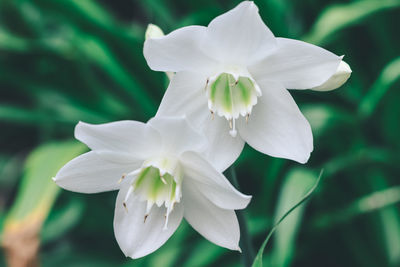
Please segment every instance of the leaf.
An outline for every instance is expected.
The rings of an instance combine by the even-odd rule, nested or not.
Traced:
[[[336,126],[340,126],[344,123],[351,123],[354,121],[354,117],[345,110],[340,108],[333,105],[319,104],[307,104],[301,106],[302,112],[309,122],[313,131],[314,136],[318,137],[329,130],[330,130]]]
[[[371,88],[362,100],[359,106],[359,112],[362,117],[367,117],[371,115],[374,111],[385,94],[400,77],[400,57],[398,57],[385,66],[380,75],[374,83]]]
[[[378,12],[400,6],[400,1],[396,0],[367,0],[363,1],[358,1],[347,4],[340,4],[329,7],[323,11],[321,15],[317,20],[309,34],[306,35],[303,39],[304,41],[316,44],[324,44],[339,31],[345,28],[360,22],[363,19]]]
[[[39,245],[38,234],[41,228],[43,222],[47,217],[54,202],[60,190],[51,179],[62,166],[70,160],[85,151],[86,147],[82,144],[75,141],[69,141],[67,142],[56,142],[48,143],[38,147],[29,155],[25,164],[24,174],[18,190],[17,196],[9,212],[5,218],[2,237],[2,244],[5,248],[7,257],[9,262],[20,266],[34,262],[36,258],[36,253]]]
[[[356,200],[353,202],[346,205],[346,207],[339,209],[339,210],[320,215],[312,224],[314,228],[325,228],[333,226],[337,224],[344,223],[360,215],[373,212],[387,207],[396,204],[400,203],[400,186],[394,186],[386,189],[373,192]]]
[[[323,170],[322,169],[315,183],[307,193],[294,205],[286,212],[280,218],[275,224],[267,236],[259,250],[255,259],[252,265],[254,267],[261,267],[263,266],[262,259],[263,253],[266,246],[273,233],[277,230],[278,226],[284,221],[284,219],[307,200],[311,197],[312,193],[314,192],[318,185],[322,175],[323,174]]]
[[[56,240],[61,237],[67,232],[73,228],[81,219],[84,213],[86,204],[82,199],[76,198],[71,198],[67,204],[63,207],[52,210],[47,219],[42,227],[40,235],[41,237],[41,241],[44,243],[50,242]]]

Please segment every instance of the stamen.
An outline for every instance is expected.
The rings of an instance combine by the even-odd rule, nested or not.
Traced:
[[[166,186],[167,182],[163,176],[160,176],[160,179]]]
[[[231,130],[233,127],[232,123],[232,119],[229,120],[229,126]]]
[[[173,209],[175,205],[175,202],[173,202],[169,204],[167,208],[167,211],[165,215],[165,223],[163,229],[163,230],[167,230],[167,226],[169,218],[169,215]]]
[[[206,83],[204,90],[206,91],[209,83],[209,78],[207,78]]]
[[[149,215],[147,213],[144,217],[144,219],[143,223],[145,223]]]
[[[235,119],[231,119],[230,121],[230,125],[231,129],[229,132],[232,137],[236,137],[237,133],[235,126]],[[232,122],[233,120],[233,124]]]
[[[130,186],[124,200],[124,202],[127,202],[128,198],[129,198],[133,191],[133,186]]]
[[[211,115],[211,119],[214,120],[214,112],[211,110],[210,109]]]
[[[147,202],[146,211],[147,216],[149,214],[151,209],[154,204],[154,202],[148,200]]]
[[[248,113],[246,116],[246,123],[248,123],[249,118],[250,114]]]

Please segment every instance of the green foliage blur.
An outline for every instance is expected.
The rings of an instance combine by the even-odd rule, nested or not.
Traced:
[[[44,212],[40,236],[39,262],[44,266],[242,266],[243,255],[219,247],[205,240],[185,222],[163,247],[150,255],[138,260],[126,259],[115,241],[112,225],[116,192],[87,195],[68,192],[54,187],[51,177],[63,163],[86,150],[72,140],[76,122],[102,123],[126,119],[146,121],[154,115],[168,83],[167,75],[149,70],[142,53],[145,29],[148,23],[155,23],[167,33],[179,27],[195,24],[206,25],[216,16],[228,11],[241,1],[234,0],[171,1],[163,0],[0,0],[0,242],[7,222],[25,220],[38,209]],[[252,202],[242,214],[248,226],[255,253],[275,222],[303,196],[315,181],[320,170],[324,168],[324,175],[311,200],[289,215],[274,234],[264,253],[264,266],[400,266],[400,59],[400,0],[260,0],[255,1],[265,22],[276,36],[299,39],[316,44],[344,57],[353,70],[352,76],[344,86],[332,92],[290,91],[312,125],[315,147],[309,162],[305,165],[260,154],[247,146],[235,165],[241,191],[253,195]],[[0,252],[0,267],[6,264],[6,253]]]

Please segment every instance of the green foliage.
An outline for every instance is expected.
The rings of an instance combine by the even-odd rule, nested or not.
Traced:
[[[125,259],[115,240],[112,227],[115,193],[84,195],[59,190],[49,178],[67,161],[85,149],[84,145],[64,141],[72,138],[74,125],[79,121],[98,123],[127,119],[146,121],[155,113],[168,81],[164,74],[150,71],[143,56],[144,33],[148,23],[157,24],[167,33],[179,27],[192,24],[205,25],[216,16],[235,6],[240,1],[182,1],[151,0],[144,1],[69,0],[1,0],[0,8],[0,227],[14,220],[19,220],[39,209],[45,211],[40,235],[42,243],[40,261],[45,266],[241,266],[241,254],[218,247],[199,235],[185,222],[163,247],[147,257],[137,260]],[[253,195],[252,202],[245,211],[252,243],[257,250],[264,244],[265,234],[284,214],[289,215],[279,225],[261,260],[262,250],[258,257],[260,264],[275,266],[400,266],[400,215],[399,211],[400,133],[399,46],[398,22],[400,1],[396,0],[255,0],[264,21],[277,36],[300,39],[323,46],[337,54],[344,54],[353,71],[351,78],[342,88],[326,93],[299,90],[291,92],[312,127],[314,136],[314,150],[308,163],[300,168],[297,163],[262,155],[247,146],[235,165],[241,191]],[[315,182],[315,171],[324,168],[324,181],[311,201],[286,214]],[[0,265],[4,266],[4,254],[0,251]]]
[[[85,151],[85,146],[75,141],[61,143],[57,142],[49,143],[38,147],[30,154],[25,164],[24,177],[23,177],[13,205],[7,215],[4,225],[5,229],[17,227],[36,222],[36,220],[43,221],[47,216],[60,190],[51,179],[64,164],[73,158]]]
[[[317,187],[321,178],[323,171],[316,179],[310,171],[301,169],[294,169],[288,176],[285,181],[278,203],[277,210],[276,222],[267,236],[259,250],[252,266],[255,267],[263,267],[263,254],[267,244],[274,232],[278,230],[278,226],[282,225],[277,234],[277,238],[276,239],[277,245],[273,255],[274,264],[278,266],[288,266],[293,255],[294,244],[294,240],[303,212],[303,208],[302,204],[309,199]]]

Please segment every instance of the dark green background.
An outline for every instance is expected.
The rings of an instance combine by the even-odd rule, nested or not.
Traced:
[[[351,78],[344,86],[332,92],[290,91],[313,127],[315,149],[306,165],[262,155],[247,147],[235,164],[241,191],[254,196],[245,213],[254,247],[258,249],[276,219],[305,193],[323,167],[325,172],[312,200],[289,216],[267,246],[263,262],[277,266],[400,266],[400,122],[400,91],[398,79],[400,75],[400,1],[391,0],[327,1],[315,0],[256,0],[263,19],[275,35],[308,41],[345,57],[353,71]],[[145,29],[148,23],[157,24],[167,33],[179,27],[195,24],[206,25],[216,16],[234,7],[239,1],[97,0],[0,0],[0,225],[23,190],[17,191],[23,177],[25,160],[38,146],[54,141],[71,140],[76,122],[101,123],[124,119],[146,121],[154,115],[168,82],[165,74],[150,71],[142,55]],[[115,240],[112,227],[115,192],[92,195],[85,195],[61,191],[41,231],[40,262],[45,266],[241,266],[241,255],[216,246],[202,238],[186,223],[182,224],[175,235],[158,251],[140,260],[125,259]],[[0,253],[0,265],[5,264],[4,254]],[[38,185],[37,191],[41,194],[42,187]]]

